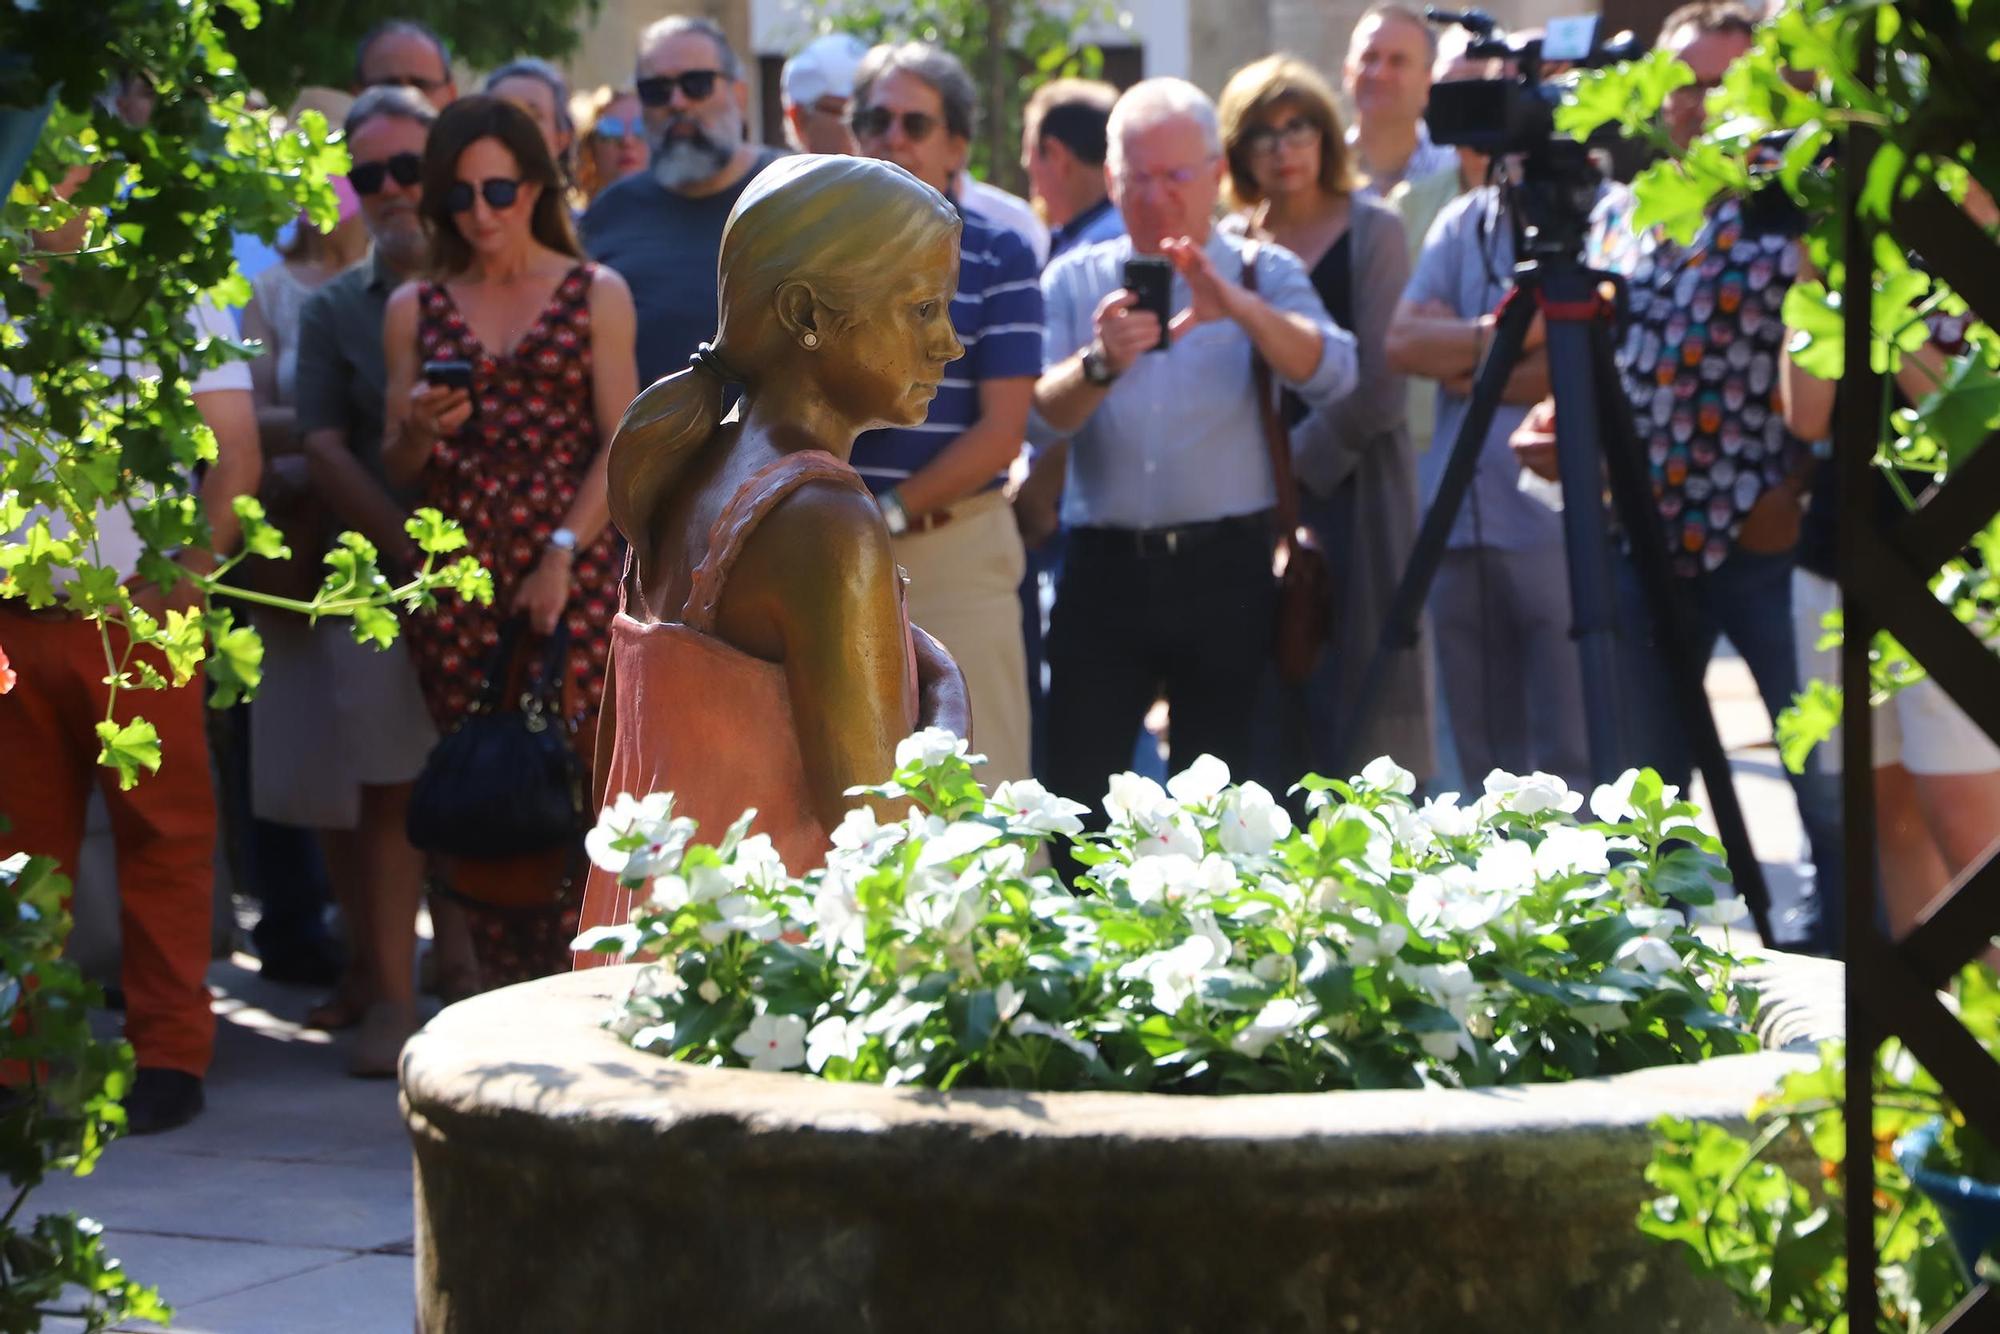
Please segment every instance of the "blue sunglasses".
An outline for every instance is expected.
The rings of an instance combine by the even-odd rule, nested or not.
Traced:
[[[627,137],[644,138],[642,122],[635,118],[629,119],[611,115],[599,117],[594,126],[592,132],[595,137],[610,140],[619,140]]]

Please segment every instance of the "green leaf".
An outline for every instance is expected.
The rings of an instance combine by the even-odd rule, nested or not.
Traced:
[[[139,769],[155,774],[161,765],[161,749],[157,731],[151,723],[136,717],[122,725],[110,720],[98,721],[95,729],[102,747],[97,760],[98,764],[113,766],[117,769],[121,789],[129,790],[137,783]]]
[[[1775,735],[1783,764],[1790,773],[1803,773],[1811,751],[1829,738],[1839,726],[1844,702],[1843,689],[1820,680],[1812,680],[1794,698],[1792,704],[1781,712],[1774,725]]]

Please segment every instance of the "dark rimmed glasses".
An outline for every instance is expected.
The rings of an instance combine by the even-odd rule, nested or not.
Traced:
[[[479,183],[478,194],[492,210],[507,209],[516,202],[522,183],[519,179],[489,178]],[[445,208],[452,213],[468,212],[474,205],[474,186],[470,182],[459,181],[450,186],[444,197]]]
[[[1319,126],[1307,118],[1295,116],[1278,126],[1262,126],[1244,133],[1242,144],[1251,157],[1260,157],[1275,152],[1279,146],[1300,147],[1318,138],[1320,131]]]
[[[904,134],[910,142],[920,142],[928,138],[940,123],[940,119],[928,113],[913,111],[895,112],[885,107],[867,107],[854,110],[850,119],[850,126],[857,137],[870,139],[885,137],[892,126],[900,119]]]
[[[347,173],[347,178],[357,194],[364,196],[374,195],[382,189],[386,179],[393,178],[400,186],[409,187],[417,185],[422,176],[422,160],[419,154],[402,151],[385,159],[353,164]]]
[[[635,87],[642,105],[655,108],[669,105],[676,85],[688,102],[699,102],[712,95],[722,74],[720,70],[686,70],[678,74],[653,76],[637,79]]]

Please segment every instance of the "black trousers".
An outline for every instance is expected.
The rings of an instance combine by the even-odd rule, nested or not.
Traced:
[[[1152,702],[1163,693],[1170,704],[1170,772],[1180,772],[1205,752],[1229,764],[1234,779],[1257,778],[1255,720],[1270,664],[1276,600],[1271,571],[1272,538],[1268,515],[1260,514],[1164,530],[1074,529],[1071,535],[1048,632],[1048,786],[1057,793],[1090,806],[1093,827],[1103,826],[1102,801],[1110,776],[1129,768],[1137,733]]]

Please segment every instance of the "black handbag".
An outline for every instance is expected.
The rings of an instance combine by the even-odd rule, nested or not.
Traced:
[[[454,729],[437,743],[415,782],[407,813],[407,833],[413,847],[434,855],[490,859],[541,853],[577,840],[584,829],[585,811],[582,777],[570,738],[575,722],[563,713],[563,682],[570,641],[568,625],[560,621],[526,680],[515,708],[501,709],[526,623],[517,616],[504,623],[476,700]]]

